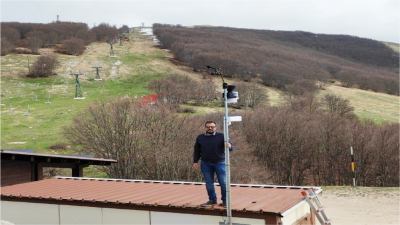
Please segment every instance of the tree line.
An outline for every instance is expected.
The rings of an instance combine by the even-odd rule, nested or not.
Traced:
[[[5,55],[12,52],[19,53],[38,54],[39,48],[50,47],[54,47],[58,52],[73,55],[79,55],[83,53],[86,45],[92,42],[99,41],[113,42],[123,33],[129,32],[129,28],[125,25],[119,28],[105,23],[100,24],[91,28],[86,23],[68,22],[54,22],[46,24],[36,23],[3,22],[2,22],[1,25],[1,55]]]
[[[318,80],[324,82],[339,80],[345,87],[353,87],[399,95],[399,54],[378,41],[344,35],[327,35],[302,32],[289,32],[240,29],[221,27],[195,27],[191,28],[170,25],[154,24],[153,29],[154,33],[160,41],[161,47],[170,49],[178,60],[191,67],[196,71],[204,71],[207,65],[220,68],[226,76],[236,77],[246,81],[253,80],[258,80],[267,85],[286,90],[287,86],[300,79]]]
[[[358,185],[367,186],[399,186],[399,124],[386,124],[378,125],[371,122],[357,119],[349,102],[335,95],[327,95],[319,101],[313,92],[308,92],[317,88],[302,89],[309,84],[307,80],[293,84],[287,95],[287,104],[273,107],[260,104],[245,106],[250,109],[242,113],[243,122],[230,125],[230,136],[236,150],[232,154],[232,181],[236,183],[269,183],[293,185],[350,185],[352,176],[351,168],[350,145],[354,148],[356,164],[356,173]],[[99,157],[118,159],[118,163],[105,168],[107,174],[114,178],[201,181],[200,173],[191,170],[193,147],[196,136],[204,131],[204,121],[215,120],[222,133],[222,113],[214,113],[203,115],[195,114],[177,113],[180,103],[205,104],[214,95],[197,96],[186,91],[196,89],[203,81],[193,82],[184,81],[191,78],[172,75],[150,85],[160,96],[156,104],[143,104],[138,100],[126,97],[109,102],[101,102],[94,104],[84,113],[75,118],[73,124],[65,129],[65,135],[74,145],[83,147],[81,150]],[[172,91],[165,95],[164,90],[174,90],[173,83],[182,78],[188,90],[181,91]],[[212,93],[216,93],[215,87],[208,90]]]
[[[360,121],[354,117],[346,102],[338,97],[327,95],[320,103],[310,96],[294,100],[285,106],[261,109],[246,113],[244,117],[243,130],[247,141],[253,148],[258,160],[271,172],[271,176],[274,182],[295,185],[346,185],[351,184],[352,174],[350,165],[351,161],[350,152],[350,147],[354,147],[356,166],[356,178],[359,186],[399,186],[399,124],[391,124],[377,125],[369,121]]]

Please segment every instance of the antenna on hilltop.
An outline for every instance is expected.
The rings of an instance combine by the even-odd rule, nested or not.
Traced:
[[[59,17],[59,15],[57,15],[57,17],[56,22],[60,22]]]

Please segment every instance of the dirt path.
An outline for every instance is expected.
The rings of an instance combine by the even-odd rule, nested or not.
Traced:
[[[400,224],[400,188],[377,188],[361,187],[354,189],[347,187],[327,187],[320,196],[320,199],[325,207],[328,216],[334,225],[396,225]]]

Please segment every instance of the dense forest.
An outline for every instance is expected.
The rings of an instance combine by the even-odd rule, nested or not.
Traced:
[[[324,82],[338,80],[345,86],[383,92],[398,95],[399,91],[399,54],[380,42],[373,40],[345,35],[334,35],[316,34],[298,31],[294,32],[262,30],[240,29],[221,27],[195,27],[191,28],[171,25],[153,24],[154,33],[160,41],[161,47],[170,49],[178,60],[190,66],[196,71],[205,70],[207,65],[220,68],[226,76],[236,77],[245,80],[259,80],[266,85],[284,89],[295,81],[301,79],[319,80]]]
[[[35,23],[3,22],[1,24],[1,55],[5,55],[12,52],[19,53],[38,54],[39,48],[48,47],[54,47],[58,52],[66,54],[77,55],[82,54],[87,44],[96,41],[105,41],[110,43],[115,42],[119,35],[125,32],[129,32],[129,28],[125,25],[120,28],[103,23],[90,29],[87,24],[83,23],[69,22],[55,22],[47,24]]]

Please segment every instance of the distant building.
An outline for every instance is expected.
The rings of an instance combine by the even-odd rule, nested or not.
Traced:
[[[145,224],[149,225],[168,224],[224,224],[226,210],[219,205],[212,208],[203,208],[199,206],[207,200],[204,183],[189,182],[107,179],[60,177],[55,178],[4,187],[1,190],[1,208],[2,220],[17,224]],[[314,215],[310,212],[310,208],[300,192],[311,187],[233,184],[231,189],[232,201],[233,224],[274,225],[296,225],[315,224]],[[219,188],[215,188],[220,197]]]
[[[0,150],[1,158],[1,186],[11,185],[39,180],[43,178],[43,168],[47,167],[58,168],[71,168],[73,177],[83,177],[83,168],[84,168],[90,165],[100,165],[107,166],[118,161],[111,159],[94,158],[79,156],[59,155],[43,154],[24,151],[20,151]]]

